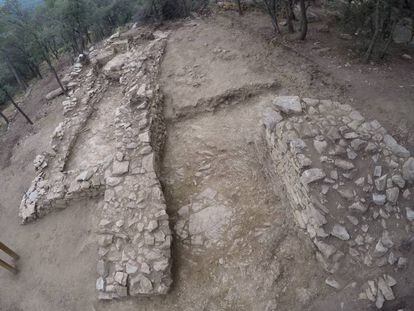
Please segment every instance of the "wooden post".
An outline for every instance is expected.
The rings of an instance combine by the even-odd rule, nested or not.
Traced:
[[[19,259],[19,255],[17,254],[0,241],[0,250],[2,250],[11,257],[15,260],[17,260]],[[10,271],[11,272],[16,274],[18,271],[16,267],[0,259],[0,267],[2,267]]]
[[[17,254],[9,248],[4,244],[1,241],[0,243],[0,250],[2,250],[11,257],[16,260],[20,259],[19,258],[19,255]]]
[[[11,272],[16,274],[18,272],[17,268],[0,259],[0,267],[2,267],[10,271]]]

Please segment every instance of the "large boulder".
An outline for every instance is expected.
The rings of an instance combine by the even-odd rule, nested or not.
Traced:
[[[113,79],[118,79],[121,75],[121,70],[123,67],[127,62],[129,58],[129,53],[123,53],[125,54],[121,54],[117,55],[112,59],[103,67],[103,71],[106,76]]]

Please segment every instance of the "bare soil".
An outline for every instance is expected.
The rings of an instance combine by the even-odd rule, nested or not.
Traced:
[[[389,64],[366,65],[355,62],[339,44],[351,44],[337,40],[335,34],[311,31],[305,43],[271,43],[271,31],[267,17],[257,12],[248,12],[241,18],[234,12],[226,12],[207,18],[187,21],[165,26],[173,29],[162,66],[161,87],[166,96],[165,109],[168,131],[162,170],[162,179],[173,227],[179,219],[178,209],[197,200],[206,188],[217,190],[217,202],[231,210],[231,219],[222,226],[221,243],[192,247],[176,235],[174,245],[174,286],[166,297],[134,299],[105,303],[96,301],[95,287],[96,248],[92,215],[97,202],[88,201],[51,215],[33,224],[22,226],[18,223],[17,212],[21,198],[34,176],[32,161],[36,155],[48,149],[51,134],[62,118],[60,99],[49,103],[41,99],[53,87],[51,77],[33,86],[32,97],[24,106],[37,123],[32,129],[18,116],[2,139],[0,154],[0,214],[1,240],[22,255],[19,264],[20,272],[17,276],[0,269],[0,309],[9,311],[124,310],[356,310],[346,291],[340,297],[323,284],[324,277],[314,258],[312,246],[294,226],[282,185],[270,185],[261,168],[258,151],[261,112],[275,94],[334,99],[349,103],[370,118],[375,118],[408,143],[408,147],[413,150],[414,99],[412,86],[413,64],[394,57]],[[77,156],[73,161],[80,163],[96,131],[84,134],[76,150]],[[91,127],[97,130],[110,106],[107,100],[90,122]],[[314,51],[315,42],[333,48],[327,56]],[[99,145],[106,138],[100,137],[95,149],[101,152]],[[251,84],[259,85],[260,92],[253,91]],[[232,89],[237,96],[225,94]]]

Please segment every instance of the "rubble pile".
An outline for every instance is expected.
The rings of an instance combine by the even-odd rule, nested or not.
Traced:
[[[330,275],[325,283],[339,291],[349,285],[361,287],[360,299],[367,299],[376,304],[377,308],[382,308],[384,302],[395,298],[392,288],[396,283],[390,274],[394,271],[405,269],[408,262],[400,246],[403,242],[403,238],[413,234],[413,207],[414,159],[408,150],[399,144],[376,120],[368,121],[350,106],[329,100],[320,100],[301,98],[294,96],[275,97],[271,108],[262,116],[265,129],[265,138],[272,165],[267,168],[272,178],[282,178],[292,207],[292,211],[298,225],[305,230],[315,245],[317,259]]]

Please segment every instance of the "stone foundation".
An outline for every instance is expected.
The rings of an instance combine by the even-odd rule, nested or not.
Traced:
[[[164,141],[165,129],[162,111],[162,96],[156,83],[161,59],[165,49],[167,34],[156,31],[151,41],[143,41],[140,37],[137,44],[131,39],[125,47],[123,54],[107,53],[115,43],[119,51],[119,45],[116,40],[108,41],[103,51],[95,51],[91,56],[92,65],[99,61],[100,66],[94,66],[86,73],[81,64],[77,63],[67,80],[75,87],[71,92],[71,97],[63,101],[65,119],[56,129],[51,142],[53,152],[37,156],[35,160],[37,176],[22,200],[19,213],[23,223],[35,220],[54,210],[67,207],[75,200],[99,196],[103,198],[104,203],[98,211],[100,220],[97,230],[99,245],[97,271],[99,275],[96,284],[100,299],[110,299],[128,296],[142,296],[166,294],[171,284],[171,235],[164,197],[157,175],[158,159]],[[116,150],[109,162],[99,158],[86,170],[66,170],[66,166],[79,136],[83,130],[95,107],[105,95],[110,83],[118,83],[124,95],[122,102],[114,104],[114,115],[111,122],[116,131],[108,130],[108,135],[113,135],[116,142]]]
[[[271,107],[264,115],[265,139],[271,164],[268,168],[269,175],[283,180],[293,213],[299,227],[305,230],[315,245],[317,259],[330,275],[325,282],[339,291],[347,285],[361,286],[360,299],[369,299],[380,309],[385,300],[391,300],[395,298],[391,287],[395,285],[395,280],[383,271],[390,271],[387,264],[396,270],[405,268],[407,261],[399,247],[403,239],[413,232],[413,171],[414,161],[407,149],[398,144],[377,121],[368,121],[350,106],[327,100],[302,99],[293,97],[276,97]]]

